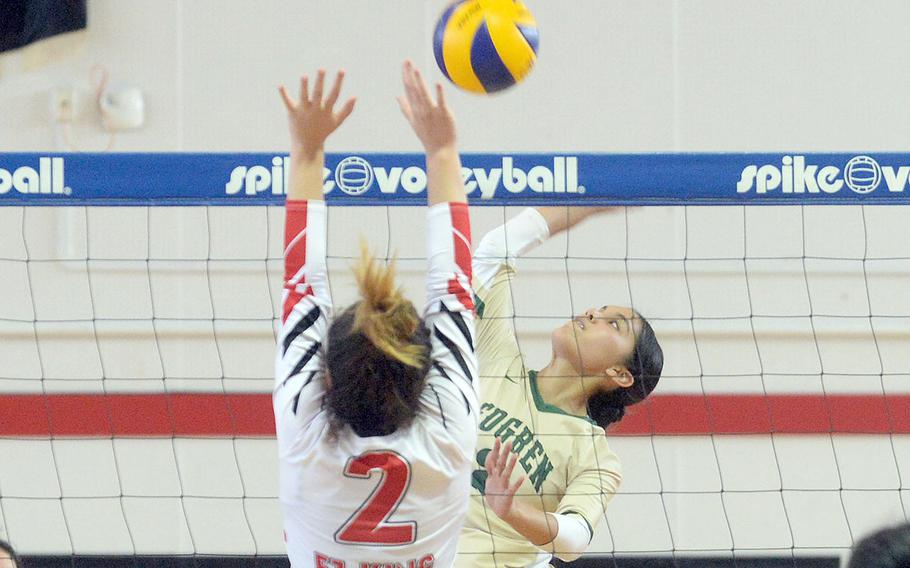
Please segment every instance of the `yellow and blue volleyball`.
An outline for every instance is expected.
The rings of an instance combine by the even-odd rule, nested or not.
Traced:
[[[434,53],[440,70],[454,84],[462,89],[476,93],[490,93],[500,91],[518,83],[528,75],[536,62],[539,40],[539,34],[535,18],[524,4],[517,0],[460,0],[450,5],[443,13],[436,27],[434,37]]]

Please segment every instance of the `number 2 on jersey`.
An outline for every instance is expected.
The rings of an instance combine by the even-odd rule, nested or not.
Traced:
[[[355,478],[368,479],[375,470],[381,472],[381,478],[377,486],[367,499],[341,528],[335,534],[336,542],[347,544],[361,544],[394,546],[414,543],[416,536],[417,523],[412,521],[392,523],[386,521],[394,512],[408,489],[411,475],[410,464],[397,453],[390,451],[372,451],[360,455],[349,460],[344,471],[345,476]]]

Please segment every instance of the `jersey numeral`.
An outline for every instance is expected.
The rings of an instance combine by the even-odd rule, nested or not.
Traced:
[[[370,451],[349,460],[344,471],[345,476],[364,479],[370,478],[374,471],[380,471],[382,476],[376,488],[352,516],[335,534],[336,542],[347,544],[400,545],[413,543],[416,537],[417,523],[412,521],[391,523],[386,520],[395,512],[409,486],[411,474],[410,464],[400,455],[391,451]]]

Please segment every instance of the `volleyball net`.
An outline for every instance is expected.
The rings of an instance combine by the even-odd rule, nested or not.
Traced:
[[[550,330],[591,306],[627,304],[649,318],[665,350],[665,367],[658,391],[607,434],[624,465],[624,479],[587,554],[597,566],[745,565],[755,557],[790,566],[832,566],[865,532],[910,516],[910,291],[909,154],[465,155],[463,173],[471,202],[475,241],[525,206],[631,205],[597,217],[556,236],[520,261],[513,287],[515,325],[528,366],[538,368],[548,363]],[[262,562],[285,553],[277,497],[277,457],[270,397],[282,273],[283,203],[288,171],[282,154],[5,154],[0,157],[0,483],[0,532],[28,556],[45,557],[183,557],[196,565],[211,557],[240,556]],[[423,301],[425,173],[421,154],[330,155],[324,177],[329,213],[329,273],[336,305],[347,305],[357,297],[350,267],[362,234],[382,259],[397,255],[401,282],[415,305]]]

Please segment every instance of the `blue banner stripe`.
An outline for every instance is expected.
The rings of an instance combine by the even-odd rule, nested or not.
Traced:
[[[472,205],[655,205],[910,204],[910,154],[889,153],[785,154],[464,154],[462,174]],[[128,206],[193,205],[282,205],[290,167],[288,157],[280,153],[246,154],[68,154],[0,153],[0,206],[44,205],[49,206],[83,205]],[[323,177],[328,202],[338,205],[424,205],[426,201],[426,177],[423,154],[329,154]]]

